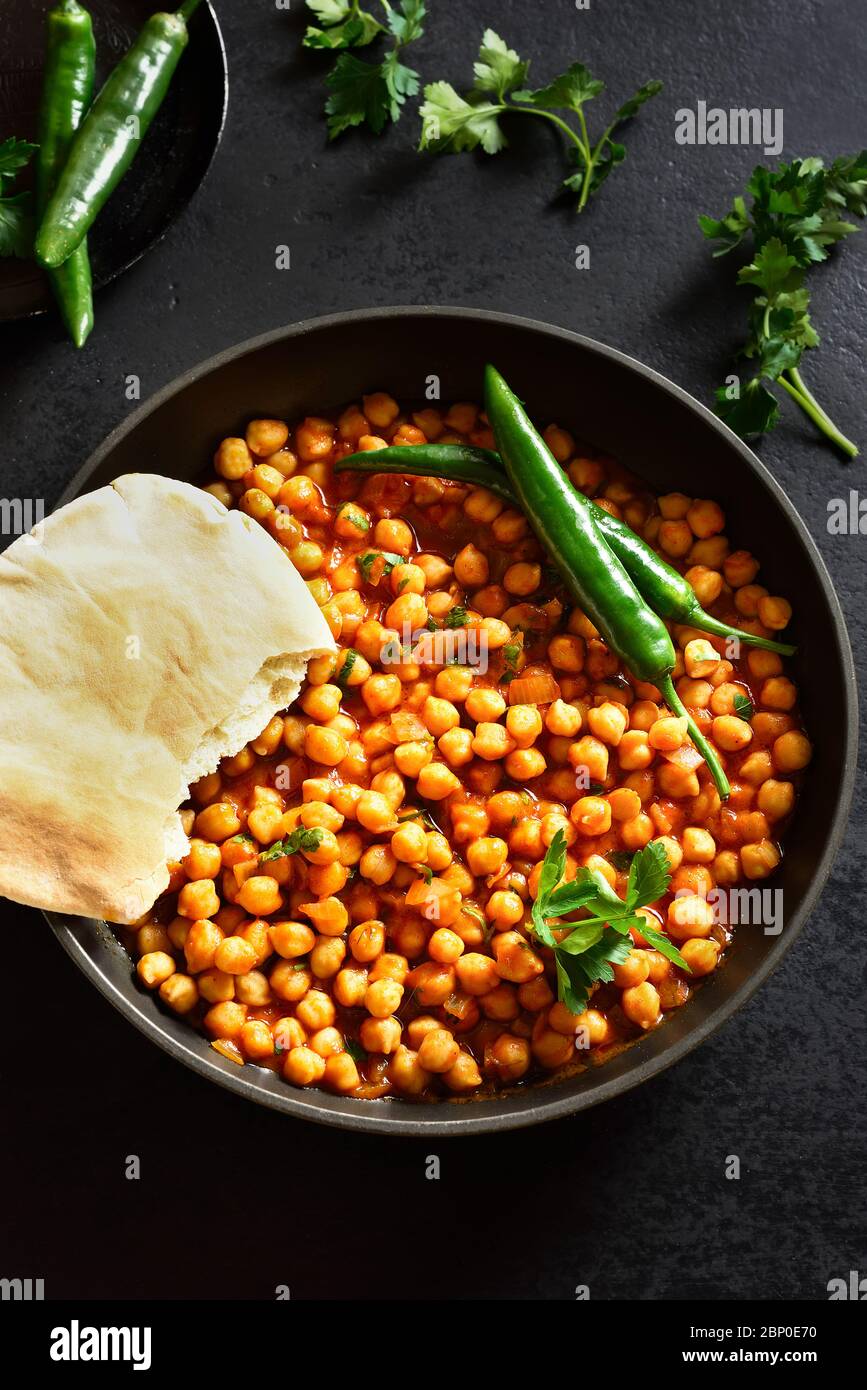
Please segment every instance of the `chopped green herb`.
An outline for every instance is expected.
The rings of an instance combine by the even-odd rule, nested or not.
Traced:
[[[397,820],[400,824],[415,820],[421,820],[430,830],[439,832],[439,827],[436,822],[428,811],[424,809],[415,809],[398,814]]]
[[[340,516],[344,514],[348,511],[350,524],[358,531],[365,533],[370,529],[370,522],[369,518],[359,512],[351,510],[355,505],[350,502],[346,502],[339,507],[336,515]]]
[[[344,1035],[344,1049],[353,1059],[357,1063],[361,1063],[367,1060],[369,1054],[367,1052],[360,1043],[349,1035]]]
[[[259,856],[259,863],[266,863],[304,851],[312,851],[318,848],[322,841],[323,833],[321,829],[298,826],[287,836],[281,841],[277,841],[266,850],[262,851]]]
[[[737,717],[748,722],[753,718],[754,708],[752,703],[748,696],[739,693],[735,695],[733,703],[734,712]]]
[[[370,550],[359,556],[357,560],[358,567],[365,582],[370,582],[374,563],[381,557],[385,562],[382,572],[381,578],[387,577],[396,566],[408,564],[406,558],[393,552]]]
[[[831,246],[859,229],[842,215],[847,212],[862,218],[867,214],[867,150],[855,155],[838,158],[827,169],[820,158],[799,159],[773,170],[758,165],[746,187],[751,206],[741,195],[724,218],[698,217],[704,237],[721,243],[714,256],[726,254],[752,235],[754,258],[738,272],[737,283],[753,287],[754,300],[749,317],[749,335],[740,355],[754,362],[756,372],[743,383],[736,378],[716,392],[716,413],[742,438],[772,430],[781,418],[777,398],[764,383],[778,383],[822,432],[850,458],[858,454],[857,446],[844,436],[816,400],[800,376],[799,367],[804,350],[817,347],[820,340],[809,316],[810,295],[803,283],[805,274],[812,266],[827,259]]]
[[[538,941],[554,950],[558,984],[558,997],[572,1013],[580,1013],[586,1008],[593,984],[613,980],[612,966],[625,960],[633,946],[630,929],[634,929],[682,969],[689,970],[681,955],[661,932],[656,932],[636,910],[657,901],[668,889],[670,874],[665,848],[653,841],[631,857],[625,901],[621,899],[598,871],[581,868],[572,882],[561,883],[566,865],[566,839],[558,830],[543,860],[536,898],[532,910],[532,929]],[[554,936],[549,920],[566,917],[581,908],[591,915],[570,926],[569,935],[559,942]]]
[[[345,653],[344,661],[338,673],[335,677],[335,683],[344,691],[353,670],[359,655],[354,649],[348,648]]]
[[[466,625],[469,619],[468,609],[462,606],[456,605],[448,611],[445,617],[444,624],[447,629],[454,629],[462,627]]]
[[[588,135],[584,105],[601,94],[606,84],[594,77],[582,63],[576,63],[546,86],[532,91],[525,88],[529,65],[490,28],[484,34],[474,70],[475,82],[464,98],[449,83],[440,81],[425,86],[420,150],[457,154],[481,147],[487,154],[496,154],[508,145],[500,120],[504,114],[532,114],[553,123],[568,139],[569,161],[575,168],[562,185],[578,195],[577,211],[581,212],[615,167],[625,160],[626,148],[612,139],[614,131],[637,114],[643,104],[662,90],[662,83],[654,80],[645,84],[617,110],[595,145]],[[577,128],[559,113],[577,114]]]
[[[521,643],[508,643],[503,648],[504,670],[500,677],[500,683],[509,684],[518,674],[517,664],[523,649]]]
[[[432,882],[433,874],[433,870],[428,865],[422,864],[417,864],[416,869],[428,885]]]

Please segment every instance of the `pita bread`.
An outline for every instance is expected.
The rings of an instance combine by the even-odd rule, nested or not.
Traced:
[[[274,713],[295,701],[310,657],[335,650],[325,619],[285,552],[258,524],[190,484],[150,475],[128,475],[63,507],[0,555],[0,895],[40,908],[128,923],[139,919],[169,883],[165,860],[183,856],[188,844],[177,812],[191,784],[259,734]]]

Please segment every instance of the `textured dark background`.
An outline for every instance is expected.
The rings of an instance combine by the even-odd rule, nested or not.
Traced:
[[[3,905],[2,1075],[7,1104],[1,1275],[44,1276],[48,1297],[270,1298],[281,1283],[297,1297],[570,1298],[586,1282],[593,1298],[822,1299],[829,1278],[867,1267],[864,1200],[867,1165],[865,983],[863,788],[848,841],[809,928],[761,993],[703,1048],[640,1090],[584,1115],[530,1132],[436,1144],[442,1180],[425,1180],[426,1145],[326,1131],[256,1109],[176,1066],[123,1021],[79,976],[36,913]],[[195,362],[254,333],[319,312],[402,301],[465,304],[515,311],[577,329],[631,353],[706,399],[742,329],[747,301],[732,289],[733,266],[712,262],[694,216],[726,209],[761,153],[751,149],[676,146],[673,112],[696,103],[785,108],[785,156],[847,152],[864,144],[862,7],[858,0],[596,0],[582,13],[568,0],[432,0],[427,35],[414,51],[425,79],[468,80],[482,27],[491,23],[531,61],[539,82],[579,56],[607,79],[617,102],[653,75],[667,85],[626,134],[630,157],[582,219],[549,198],[562,174],[556,138],[527,120],[503,156],[427,161],[413,153],[417,122],[411,114],[379,140],[352,133],[328,149],[320,115],[327,58],[300,53],[301,0],[282,13],[271,0],[219,0],[232,81],[228,128],[211,177],[164,243],[97,301],[97,331],[78,357],[49,318],[0,329],[0,494],[56,498],[72,473],[125,413],[124,376],[139,374],[144,398]],[[864,538],[827,536],[826,502],[862,485],[863,462],[846,467],[787,406],[784,424],[759,450],[804,515],[834,577],[863,666]],[[865,317],[864,248],[857,237],[814,276],[814,312],[825,343],[807,364],[812,388],[844,428],[867,444],[862,351]],[[291,245],[292,272],[274,271],[274,247]],[[577,243],[591,246],[591,270],[572,268]],[[124,1179],[126,1155],[141,1156],[142,1180]],[[727,1155],[740,1156],[741,1180],[725,1180]]]

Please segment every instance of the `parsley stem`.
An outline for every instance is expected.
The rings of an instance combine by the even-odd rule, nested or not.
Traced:
[[[584,141],[568,123],[554,112],[515,103],[500,105],[499,110],[511,112],[521,112],[531,115],[545,118],[555,124],[565,133],[572,143],[580,149],[587,160],[590,156],[590,149],[589,142],[586,137],[586,125],[582,114],[579,110],[579,118],[584,128]]]
[[[789,368],[786,373],[777,378],[779,383],[812,421],[840,450],[850,458],[856,457],[859,451],[857,445],[842,433],[822,408],[809,391],[796,368]]]

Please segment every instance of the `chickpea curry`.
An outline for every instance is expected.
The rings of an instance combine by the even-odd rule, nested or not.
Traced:
[[[245,437],[222,440],[206,490],[255,519],[284,547],[322,610],[339,650],[311,661],[297,705],[271,719],[259,737],[194,786],[182,816],[191,846],[154,911],[127,936],[142,984],[201,1029],[224,1058],[277,1070],[292,1087],[320,1086],[361,1099],[466,1097],[597,1065],[656,1027],[721,965],[732,931],[712,904],[714,892],[766,879],[780,863],[782,835],[811,751],[781,654],[671,622],[677,714],[655,684],[637,678],[573,601],[521,509],[489,489],[441,476],[334,471],[349,455],[430,444],[496,448],[488,416],[472,403],[410,411],[379,391],[332,418],[251,421]],[[730,545],[717,503],[676,493],[654,498],[620,466],[552,423],[542,437],[571,486],[631,529],[686,579],[701,610],[771,646],[790,621],[791,605],[759,584],[759,559]],[[626,903],[619,944],[582,994],[562,988],[560,943],[598,915],[617,924],[613,894]],[[632,889],[648,856],[665,871],[641,898]],[[729,791],[723,795],[690,730],[705,741]],[[595,899],[558,888],[592,881]]]

